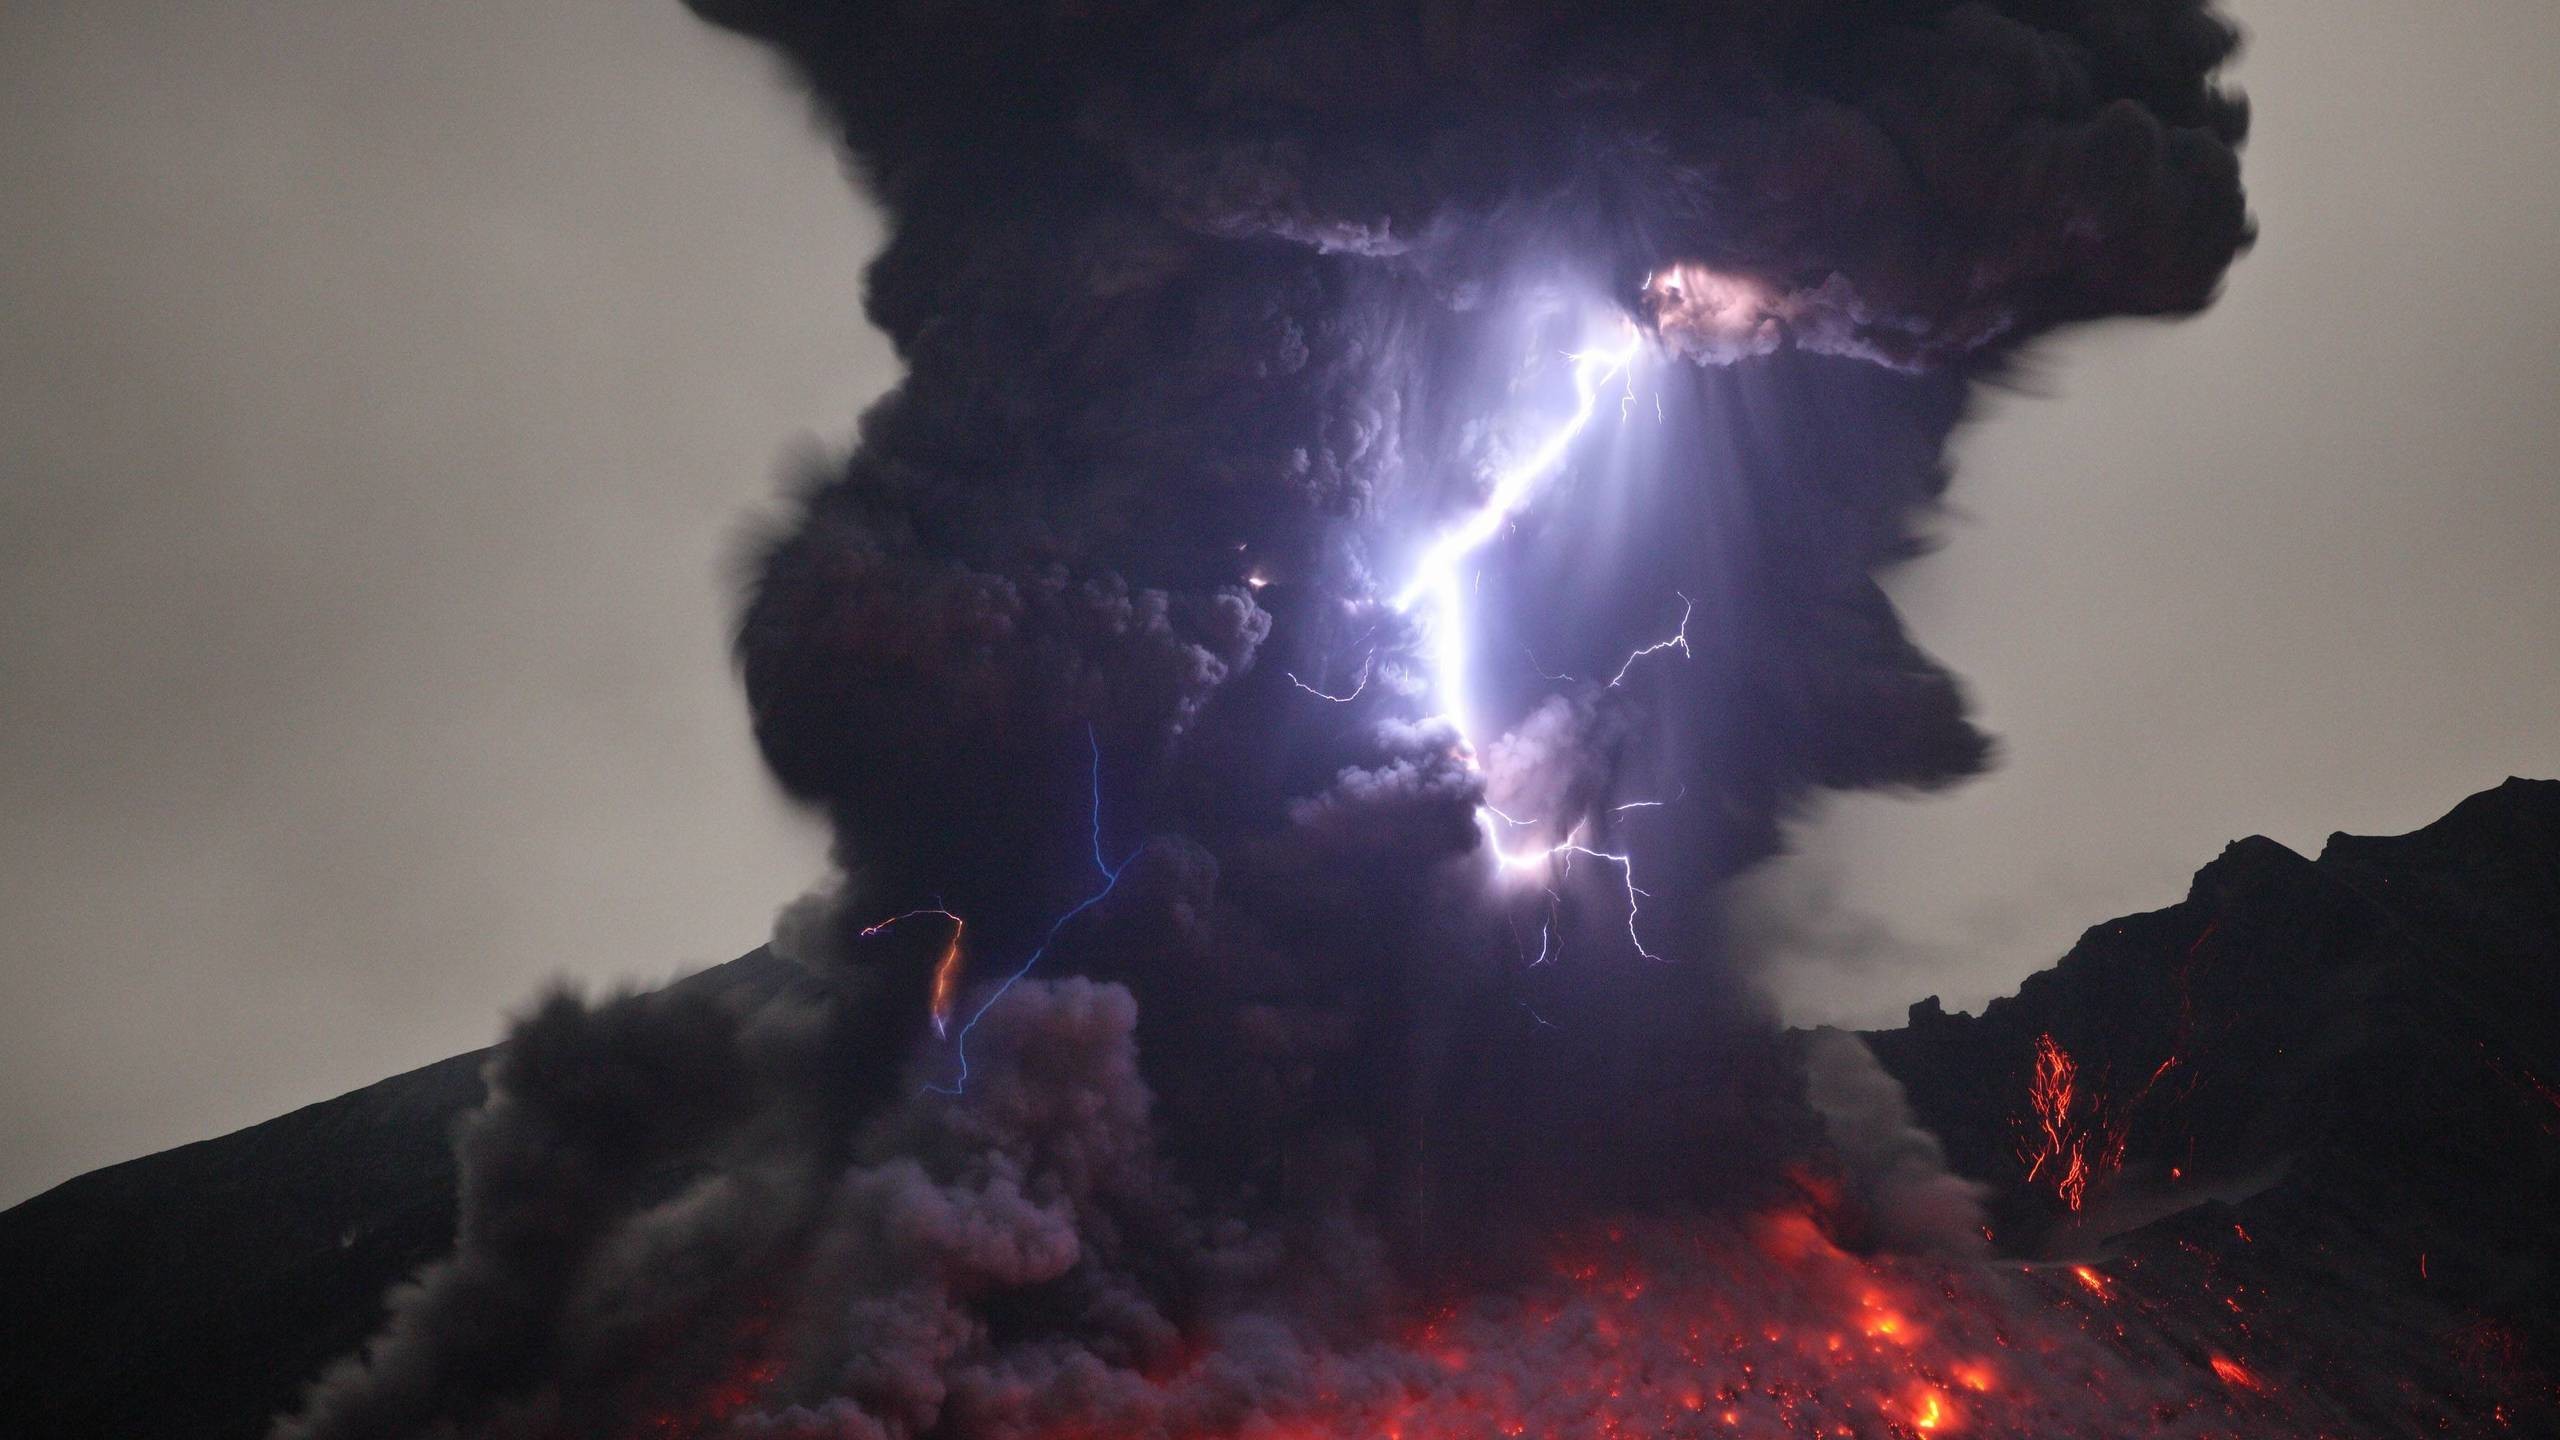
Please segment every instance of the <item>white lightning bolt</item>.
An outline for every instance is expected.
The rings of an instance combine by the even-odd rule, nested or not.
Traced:
[[[1284,672],[1284,676],[1292,686],[1318,699],[1337,704],[1344,704],[1358,699],[1368,685],[1375,659],[1374,649],[1363,661],[1353,689],[1347,693],[1338,695],[1327,692],[1302,680],[1292,672]]]
[[[1613,347],[1570,354],[1576,398],[1575,410],[1540,443],[1501,471],[1483,503],[1466,519],[1434,541],[1419,558],[1413,580],[1392,601],[1397,610],[1418,615],[1429,632],[1434,686],[1448,719],[1466,744],[1469,764],[1475,764],[1477,731],[1468,701],[1468,656],[1472,637],[1468,623],[1470,559],[1516,517],[1554,474],[1597,412],[1603,387],[1626,375],[1641,349],[1642,338],[1631,324]]]
[[[1397,610],[1419,617],[1428,637],[1432,682],[1445,718],[1460,735],[1460,759],[1471,769],[1481,769],[1479,731],[1469,696],[1470,602],[1482,576],[1472,559],[1512,522],[1561,468],[1572,447],[1599,411],[1604,390],[1614,382],[1626,383],[1619,409],[1623,420],[1634,402],[1632,370],[1643,339],[1631,324],[1613,346],[1570,354],[1576,402],[1572,411],[1542,441],[1503,469],[1482,504],[1423,551],[1411,581],[1392,601]],[[1637,926],[1644,890],[1636,884],[1631,856],[1595,850],[1581,843],[1581,825],[1555,846],[1506,847],[1501,827],[1528,825],[1487,803],[1478,807],[1477,820],[1499,871],[1510,874],[1564,865],[1579,855],[1617,866],[1626,885],[1629,938],[1639,956],[1658,959],[1643,943]],[[1609,685],[1616,687],[1641,658],[1675,648],[1688,655],[1687,623],[1695,607],[1685,598],[1679,629],[1672,637],[1632,652]],[[1550,938],[1543,926],[1539,964],[1549,959]]]
[[[1658,961],[1661,957],[1648,950],[1642,941],[1639,929],[1640,900],[1651,895],[1635,883],[1632,856],[1621,853],[1613,854],[1590,849],[1570,838],[1550,852],[1550,856],[1561,856],[1568,871],[1573,856],[1584,856],[1617,866],[1624,882],[1628,902],[1627,929],[1634,951],[1645,959]]]
[[[1651,655],[1675,648],[1686,658],[1693,658],[1687,633],[1688,625],[1694,611],[1694,602],[1684,595],[1678,595],[1684,606],[1676,633],[1671,637],[1640,648],[1630,653],[1618,672],[1609,683],[1608,688],[1618,688],[1638,661]]]

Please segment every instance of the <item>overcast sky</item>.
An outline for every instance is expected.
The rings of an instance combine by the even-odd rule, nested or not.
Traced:
[[[774,799],[755,762],[725,651],[732,550],[792,445],[837,438],[894,372],[858,313],[858,270],[877,233],[762,55],[697,26],[670,0],[439,7],[364,0],[18,0],[0,17],[0,626],[0,1204],[99,1164],[217,1133],[483,1042],[547,977],[652,980],[745,950],[823,866],[822,837]],[[1797,1019],[1885,1020],[1930,991],[1969,1008],[2055,958],[2087,924],[2171,902],[2224,841],[2256,831],[2312,851],[2331,830],[2406,830],[2510,773],[2560,774],[2560,145],[2560,7],[2512,0],[2241,0],[2258,126],[2247,160],[2264,237],[2215,313],[2185,326],[2118,325],[2065,338],[1964,436],[1946,550],[1893,580],[1919,637],[1968,676],[2008,756],[1999,772],[1946,798],[1835,801],[1753,888],[1756,922],[1792,957],[1779,988]]]

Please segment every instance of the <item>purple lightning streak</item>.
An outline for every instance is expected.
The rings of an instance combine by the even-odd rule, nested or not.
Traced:
[[[1365,690],[1369,682],[1375,659],[1374,649],[1363,661],[1354,688],[1346,694],[1335,695],[1308,684],[1291,672],[1284,672],[1284,677],[1296,688],[1321,700],[1337,704],[1348,703],[1358,698]]]
[[[970,1072],[966,1041],[977,1023],[1021,980],[1027,976],[1072,921],[1111,895],[1135,851],[1115,865],[1107,860],[1104,849],[1101,797],[1101,756],[1097,734],[1088,726],[1088,740],[1091,753],[1091,825],[1093,861],[1102,881],[1097,889],[1059,916],[1019,967],[1006,977],[963,1023],[951,1042],[958,1070],[949,1086],[926,1084],[924,1091],[954,1097],[964,1093]]]
[[[1419,617],[1428,637],[1433,686],[1445,717],[1460,736],[1460,758],[1470,769],[1481,770],[1482,746],[1469,692],[1470,604],[1482,573],[1470,560],[1521,513],[1562,466],[1572,446],[1597,414],[1604,389],[1616,381],[1625,384],[1619,410],[1623,421],[1635,399],[1632,369],[1642,349],[1642,337],[1631,324],[1614,346],[1571,353],[1576,407],[1540,442],[1500,472],[1482,505],[1425,549],[1408,586],[1394,599],[1395,609]],[[1478,806],[1477,820],[1500,873],[1514,873],[1569,864],[1578,855],[1617,866],[1627,888],[1629,936],[1639,956],[1659,959],[1642,941],[1637,923],[1645,891],[1635,883],[1631,856],[1596,850],[1580,842],[1580,824],[1555,846],[1512,849],[1504,845],[1501,827],[1528,825],[1487,803]],[[1688,655],[1687,624],[1694,607],[1683,595],[1684,611],[1676,634],[1630,654],[1610,686],[1619,684],[1639,659],[1676,647]],[[1549,938],[1543,930],[1539,964],[1549,958]]]
[[[1684,594],[1674,593],[1684,604],[1676,633],[1671,637],[1637,649],[1630,653],[1607,687],[1613,689],[1622,684],[1638,662],[1646,657],[1676,648],[1684,658],[1695,658],[1687,634],[1689,622],[1694,613],[1694,603]]]

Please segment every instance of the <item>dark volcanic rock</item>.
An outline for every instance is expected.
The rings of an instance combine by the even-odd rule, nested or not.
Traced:
[[[385,1291],[451,1247],[457,1211],[451,1129],[484,1095],[482,1071],[491,1049],[450,1058],[234,1133],[86,1174],[0,1214],[0,1276],[6,1276],[6,1304],[0,1304],[0,1435],[208,1440],[257,1437],[326,1363],[360,1346],[381,1324]],[[785,984],[796,968],[761,949],[677,983],[770,991]]]
[[[2488,1396],[2524,1397],[2516,1434],[2559,1421],[2545,1377],[2560,1349],[2560,1033],[2560,782],[2511,780],[2409,836],[2332,838],[2316,862],[2261,837],[2238,841],[2196,877],[2185,903],[2092,928],[2065,958],[1977,1016],[1948,1015],[1933,999],[1914,1006],[1907,1027],[1867,1037],[1962,1172],[1992,1185],[1996,1239],[2011,1254],[2103,1258],[2129,1280],[2119,1308],[2189,1350],[2281,1355],[2282,1382],[2335,1398],[2347,1433],[2400,1433],[2411,1415],[2456,1433],[2503,1426]],[[2046,1135],[2030,1094],[2041,1044],[2072,1063],[2072,1098],[2057,1128],[2086,1160],[2089,1181],[2075,1208],[2054,1160],[2027,1178]]]

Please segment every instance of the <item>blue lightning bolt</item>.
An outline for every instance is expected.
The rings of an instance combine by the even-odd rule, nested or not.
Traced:
[[[1088,739],[1091,756],[1091,831],[1092,857],[1101,881],[1098,888],[1056,919],[1041,940],[1017,968],[996,987],[959,1028],[952,1041],[957,1070],[949,1086],[926,1084],[924,1091],[949,1096],[962,1095],[971,1073],[966,1041],[975,1026],[1020,981],[1029,974],[1072,921],[1110,896],[1136,851],[1115,865],[1108,861],[1104,848],[1101,787],[1101,753],[1094,729],[1088,725]]]

